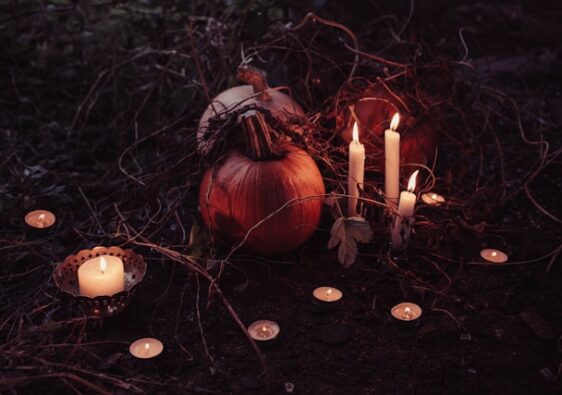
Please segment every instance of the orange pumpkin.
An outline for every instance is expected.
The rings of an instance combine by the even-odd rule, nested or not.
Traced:
[[[314,232],[321,215],[323,196],[325,189],[322,177],[313,159],[303,150],[287,142],[279,143],[272,142],[269,132],[269,128],[262,114],[256,111],[248,111],[241,118],[246,145],[246,151],[234,150],[212,168],[208,169],[204,175],[200,188],[199,198],[202,217],[215,239],[229,246],[236,246],[247,236],[242,247],[244,251],[266,256],[283,254],[291,251],[303,244]]]

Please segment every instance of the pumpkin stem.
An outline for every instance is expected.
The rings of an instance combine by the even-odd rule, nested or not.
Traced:
[[[269,87],[267,82],[266,75],[265,71],[252,66],[247,65],[243,65],[237,68],[237,79],[242,82],[246,83],[252,86],[255,94],[258,94],[257,98],[262,101],[271,101],[272,99],[268,91]]]
[[[240,122],[242,123],[247,150],[246,154],[255,161],[275,159],[282,156],[275,151],[270,132],[270,127],[266,121],[264,116],[261,112],[254,110],[249,110],[240,116]]]

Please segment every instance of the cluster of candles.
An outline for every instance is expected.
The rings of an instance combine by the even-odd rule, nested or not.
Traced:
[[[400,120],[399,113],[395,113],[391,121],[389,129],[385,130],[384,136],[385,158],[385,184],[384,191],[386,203],[391,210],[396,209],[397,213],[391,224],[391,235],[392,247],[396,249],[404,248],[408,243],[414,221],[414,211],[417,198],[415,192],[416,180],[419,170],[415,171],[409,178],[407,190],[399,192],[400,157],[400,135],[397,131]],[[365,153],[365,146],[359,142],[359,132],[357,122],[353,124],[352,140],[349,146],[348,203],[348,217],[360,216],[358,208],[358,199],[364,183]],[[483,259],[490,263],[506,263],[509,257],[504,252],[494,249],[483,249],[480,254]],[[421,195],[421,199],[427,206],[438,206],[445,203],[445,197],[433,192],[428,192]]]
[[[254,322],[247,327],[248,333],[252,339],[261,342],[273,341],[277,338],[280,332],[280,327],[277,322],[269,320],[260,320]],[[403,302],[394,306],[389,310],[394,320],[402,324],[414,325],[418,323],[423,311],[419,305],[411,302]],[[335,287],[325,286],[315,288],[312,294],[314,298],[315,302],[327,305],[336,305],[343,297],[343,292]]]
[[[399,115],[397,112],[392,119],[389,129],[385,131],[385,200],[390,209],[397,209],[398,214],[391,224],[392,247],[398,248],[407,243],[410,235],[416,201],[415,188],[418,171],[413,172],[409,180],[407,190],[399,192],[400,146],[400,134],[396,131],[399,124]],[[77,275],[80,295],[92,298],[100,296],[111,296],[125,290],[125,277],[123,261],[116,256],[103,255],[86,261],[78,268]],[[359,197],[364,182],[365,148],[359,141],[359,133],[357,123],[353,127],[353,138],[349,146],[348,207],[348,217],[360,216]],[[155,357],[162,353],[164,346],[157,338],[141,338],[130,344],[130,353],[137,358],[146,359]],[[270,320],[260,320],[252,323],[247,329],[250,336],[257,341],[264,342],[276,339],[280,332],[280,324]],[[422,314],[422,308],[415,303],[403,302],[392,307],[390,313],[395,320],[402,322],[417,322]],[[52,227],[56,221],[55,213],[45,210],[35,210],[28,213],[24,218],[27,225],[35,229],[46,229]],[[325,286],[317,288],[313,291],[313,297],[319,303],[330,305],[339,302],[343,296],[342,290],[332,287]],[[483,249],[480,254],[483,259],[490,263],[505,263],[509,258],[504,252],[494,249]],[[445,202],[445,197],[429,191],[420,197],[426,205],[437,206]]]
[[[385,130],[384,136],[385,156],[385,200],[390,209],[397,209],[398,213],[391,226],[392,244],[394,248],[399,248],[407,243],[409,239],[416,199],[414,192],[418,170],[411,175],[406,191],[399,192],[400,156],[400,135],[397,130],[401,116],[397,113],[392,118],[389,129]],[[357,122],[353,126],[352,140],[349,146],[348,205],[348,217],[358,216],[358,198],[364,182],[365,148],[359,141],[359,134]]]

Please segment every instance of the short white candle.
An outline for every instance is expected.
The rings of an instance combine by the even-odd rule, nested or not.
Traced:
[[[495,249],[483,249],[480,253],[481,257],[487,261],[491,263],[497,263],[499,264],[507,262],[508,258],[507,254],[499,250]]]
[[[111,296],[125,289],[125,282],[123,261],[120,258],[108,255],[105,255],[85,261],[78,269],[78,282],[81,295],[93,298],[99,296]]]
[[[413,321],[418,319],[422,314],[422,308],[418,305],[414,303],[408,302],[404,302],[399,304],[392,307],[391,312],[392,316],[396,319],[402,321]]]
[[[428,192],[421,195],[421,199],[425,204],[430,205],[440,205],[445,202],[445,198],[442,196],[433,192]]]
[[[343,293],[339,289],[332,287],[324,286],[316,288],[313,292],[313,296],[318,300],[324,302],[334,302],[338,301],[343,297]]]
[[[359,135],[357,123],[355,121],[353,128],[353,139],[349,146],[349,163],[348,186],[348,217],[358,216],[357,210],[358,198],[360,194],[360,188],[363,189],[364,177],[365,153],[365,146],[359,142]]]
[[[141,359],[146,359],[153,358],[157,356],[162,353],[164,347],[161,341],[157,339],[153,338],[141,338],[132,343],[129,348],[130,353],[135,357]]]
[[[390,129],[385,130],[384,138],[385,144],[385,190],[386,202],[389,206],[396,207],[398,202],[399,192],[400,153],[400,134],[395,131],[398,127],[400,118],[398,113],[396,113],[391,120]]]
[[[408,183],[408,191],[401,191],[398,209],[398,214],[394,219],[391,229],[392,244],[393,248],[400,248],[405,243],[409,241],[411,230],[414,220],[414,211],[416,200],[416,194],[413,192],[415,188],[417,175],[420,170],[416,170],[411,176]]]
[[[278,335],[280,331],[280,327],[275,321],[265,320],[261,320],[251,323],[247,330],[249,334],[252,339],[259,341],[267,341],[275,339]]]
[[[52,226],[56,222],[56,218],[55,214],[49,211],[45,210],[35,210],[30,212],[25,215],[25,220],[26,224],[34,228],[41,229],[47,228]]]

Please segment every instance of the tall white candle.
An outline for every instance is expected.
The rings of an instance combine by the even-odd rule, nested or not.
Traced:
[[[348,187],[348,217],[358,216],[357,209],[358,198],[360,194],[360,188],[363,188],[364,179],[365,149],[364,145],[359,142],[358,129],[357,123],[355,123],[353,127],[353,139],[349,146],[349,164]]]
[[[125,290],[124,271],[124,267],[121,259],[113,256],[106,255],[91,259],[83,263],[78,269],[78,282],[81,295],[93,298],[99,296],[109,296]]]
[[[391,120],[390,129],[385,130],[385,190],[386,202],[389,206],[396,207],[399,195],[399,181],[400,159],[400,134],[396,130],[398,126],[400,118],[398,113],[396,113]]]
[[[398,207],[398,214],[395,218],[391,227],[392,247],[395,248],[400,248],[408,244],[414,220],[414,211],[416,200],[416,194],[413,193],[416,184],[416,180],[419,170],[416,170],[411,176],[408,183],[408,191],[401,191]]]

